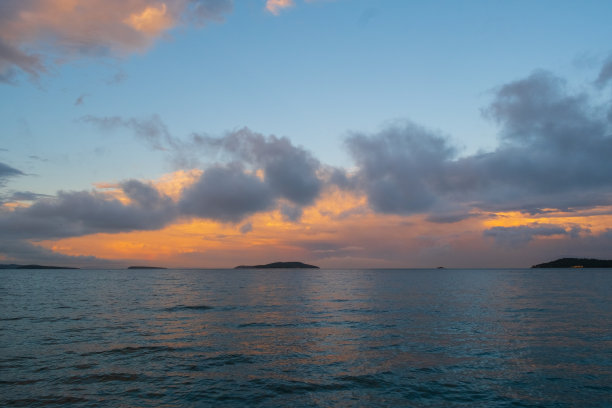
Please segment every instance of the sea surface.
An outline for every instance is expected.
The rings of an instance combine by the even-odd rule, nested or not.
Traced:
[[[218,407],[476,407],[612,407],[612,270],[404,270],[0,270],[0,406],[151,407],[213,406]]]

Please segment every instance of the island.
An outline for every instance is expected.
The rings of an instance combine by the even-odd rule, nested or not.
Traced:
[[[260,265],[241,265],[234,268],[235,269],[319,269],[318,266],[311,265],[300,262],[275,262],[270,264]]]
[[[53,266],[45,265],[29,264],[25,265],[15,264],[0,264],[0,269],[78,269],[80,268],[73,267]]]
[[[164,267],[146,266],[130,266],[126,269],[168,269]]]
[[[532,266],[532,268],[612,268],[612,260],[604,260],[584,258],[562,258],[550,262],[539,264]]]

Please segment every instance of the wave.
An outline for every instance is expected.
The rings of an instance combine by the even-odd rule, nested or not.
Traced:
[[[0,321],[15,321],[27,319],[31,319],[31,317],[27,316],[23,316],[19,317],[14,317],[4,318],[0,318]]]
[[[20,407],[18,406],[29,407],[41,406],[54,405],[65,405],[70,404],[85,403],[90,401],[84,398],[74,397],[70,396],[52,395],[46,395],[35,398],[12,399],[10,400],[0,400],[0,403],[5,404],[8,406],[13,406]]]
[[[0,380],[0,385],[25,385],[37,383],[38,382],[43,380],[40,379],[29,379],[25,380]]]
[[[146,354],[160,352],[170,352],[178,350],[177,348],[166,346],[125,346],[127,347],[114,348],[109,350],[97,351],[83,353],[79,354],[84,357],[88,356],[99,355],[117,355],[140,354]]]
[[[383,374],[366,374],[364,375],[344,375],[335,377],[333,382],[326,383],[291,380],[283,380],[285,381],[256,379],[249,382],[253,385],[263,388],[276,394],[299,394],[332,391],[345,391],[365,389],[371,389],[386,388],[393,384],[385,380]]]
[[[254,363],[253,359],[247,355],[239,354],[223,354],[221,355],[205,359],[204,362],[207,366],[217,367],[221,366],[243,364],[249,364]]]
[[[141,374],[114,372],[113,373],[93,374],[78,376],[73,376],[63,379],[62,382],[66,384],[89,384],[93,383],[116,382],[144,382],[150,379],[146,376]]]
[[[165,308],[164,310],[169,312],[173,312],[185,310],[189,310],[202,311],[213,309],[213,307],[212,306],[204,305],[178,305],[173,307]]]

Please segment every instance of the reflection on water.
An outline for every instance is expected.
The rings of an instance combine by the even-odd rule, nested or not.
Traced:
[[[607,406],[612,390],[611,274],[603,270],[576,271],[518,270],[310,270],[254,271],[245,270],[0,271],[0,406],[33,406],[68,404],[79,406],[119,405],[130,406],[250,405],[273,406]]]

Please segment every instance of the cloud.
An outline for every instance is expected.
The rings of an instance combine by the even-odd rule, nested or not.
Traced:
[[[175,137],[169,131],[158,115],[140,119],[133,118],[84,116],[80,120],[94,125],[104,131],[126,128],[134,132],[135,136],[142,141],[150,148],[167,152],[170,161],[178,168],[191,168],[197,166],[209,167],[213,159],[213,166],[229,162],[239,162],[253,171],[262,170],[263,181],[272,199],[283,198],[298,206],[311,205],[319,195],[325,184],[318,172],[323,173],[320,162],[304,149],[293,145],[287,137],[265,136],[245,128],[217,137],[194,133],[186,140]],[[340,171],[336,171],[336,177],[340,178]]]
[[[118,71],[111,77],[105,80],[106,85],[114,85],[118,84],[122,82],[127,78],[127,74],[126,73],[122,71]]]
[[[194,184],[185,189],[179,202],[179,207],[182,214],[218,220],[225,222],[237,222],[254,213],[270,209],[273,204],[273,196],[268,185],[254,175],[246,173],[241,165],[237,163],[232,163],[226,166],[217,166],[208,168]]]
[[[35,193],[28,191],[19,191],[12,193],[12,194],[9,199],[11,201],[35,201],[39,199],[45,198],[49,198],[50,196],[45,194],[41,194]]]
[[[373,135],[357,133],[346,139],[346,146],[358,166],[353,180],[367,195],[370,206],[378,212],[397,214],[434,213],[440,220],[454,214],[469,213],[471,209],[491,211],[516,211],[539,212],[547,208],[563,209],[586,208],[612,203],[612,135],[611,123],[605,116],[606,108],[593,103],[587,94],[568,91],[565,81],[547,72],[537,72],[524,79],[507,84],[499,88],[485,114],[500,125],[500,146],[491,152],[459,157],[448,139],[434,132],[410,123],[397,124]]]
[[[66,61],[74,58],[121,56],[144,51],[171,29],[184,24],[202,25],[210,21],[221,21],[226,14],[232,11],[233,0],[170,0],[160,1],[138,0],[90,0],[83,2],[72,0],[3,0],[0,4],[0,80],[11,81],[18,72],[24,72],[34,78],[47,71],[45,63],[51,56],[56,61]]]
[[[157,114],[148,118],[140,119],[131,118],[127,119],[118,116],[102,117],[88,115],[80,118],[80,121],[92,124],[104,131],[109,131],[124,128],[132,130],[138,139],[143,141],[146,145],[154,150],[163,150],[178,149],[178,140],[172,137],[166,126]]]
[[[612,123],[606,115],[611,100],[571,89],[563,79],[542,70],[497,88],[483,114],[499,125],[499,146],[491,151],[461,156],[449,137],[411,122],[398,122],[376,133],[353,132],[344,142],[356,166],[349,170],[322,165],[310,152],[283,137],[262,135],[245,128],[216,137],[196,132],[183,139],[175,137],[156,114],[147,118],[97,117],[87,116],[80,119],[105,131],[127,129],[151,149],[162,151],[174,163],[193,170],[191,178],[171,193],[152,184],[130,179],[115,185],[112,193],[97,191],[61,192],[55,197],[22,196],[33,200],[29,207],[0,207],[0,238],[22,240],[53,239],[106,232],[113,233],[161,229],[179,220],[198,218],[230,224],[231,230],[245,232],[254,225],[254,236],[266,230],[254,215],[274,211],[263,215],[300,234],[313,225],[319,226],[317,240],[336,243],[331,247],[305,248],[318,253],[355,257],[354,249],[362,247],[386,261],[400,260],[408,247],[404,237],[411,232],[410,248],[417,246],[450,254],[465,236],[474,248],[484,251],[495,243],[517,248],[527,243],[550,253],[559,245],[579,245],[581,253],[588,253],[589,236],[602,254],[610,236],[600,232],[609,221],[606,217],[575,221],[554,221],[549,214],[581,214],[587,217],[612,205]],[[481,229],[488,212],[518,212],[517,218],[526,218],[526,214],[539,214],[538,223],[515,226],[488,224],[483,233]],[[0,163],[0,182],[24,174],[20,171]],[[435,247],[439,237],[450,232],[456,237]],[[371,231],[384,231],[385,240],[373,240]],[[494,263],[501,252],[486,255]],[[320,223],[339,222],[326,230]],[[342,229],[343,235],[333,235],[335,226]],[[351,196],[343,206],[341,195]],[[330,194],[326,204],[321,194]],[[346,219],[354,222],[348,230]]]
[[[533,225],[527,225],[511,227],[503,227],[499,226],[488,229],[483,232],[484,237],[493,237],[497,243],[501,245],[508,245],[513,247],[526,244],[536,237],[540,236],[569,235],[568,231],[561,227],[552,225],[545,225],[535,224]]]
[[[0,187],[2,187],[6,185],[6,183],[10,178],[18,176],[22,176],[25,174],[19,170],[0,162]]]
[[[8,44],[0,38],[0,82],[9,83],[13,83],[19,71],[24,72],[29,75],[31,79],[37,79],[41,73],[45,72],[46,70],[39,56],[35,54],[27,54],[19,49]]]
[[[281,214],[286,221],[295,222],[299,221],[303,213],[303,209],[299,206],[291,205],[286,203],[282,203],[279,209]]]
[[[10,239],[0,239],[0,252],[9,256],[1,262],[4,263],[36,264],[66,266],[69,267],[93,267],[97,268],[104,267],[116,267],[120,265],[116,262],[92,256],[75,256],[65,255],[30,243],[25,241]]]
[[[215,150],[264,170],[264,180],[276,194],[298,205],[308,205],[314,202],[322,188],[322,183],[317,174],[321,166],[319,161],[303,148],[294,146],[286,137],[265,136],[251,131],[247,127],[238,131],[229,133],[222,137],[218,138],[202,135],[195,135],[193,141],[201,151],[208,151]]]
[[[239,227],[241,228],[239,229],[242,234],[245,234],[251,232],[253,229],[252,223],[248,222]]]
[[[130,130],[151,149],[165,151],[174,162],[200,162],[202,158],[215,156],[218,161],[207,163],[194,181],[181,190],[173,200],[151,185],[135,180],[123,181],[117,185],[126,202],[97,191],[58,192],[57,197],[37,199],[30,207],[16,209],[0,218],[0,228],[24,238],[53,238],[84,235],[102,232],[120,232],[161,228],[180,217],[195,217],[230,223],[237,223],[254,214],[280,208],[285,219],[297,222],[302,214],[302,207],[310,205],[318,198],[324,186],[324,180],[319,178],[320,162],[304,149],[293,145],[288,139],[262,135],[245,128],[218,138],[194,134],[186,141],[174,137],[157,115],[142,119],[86,116],[80,119],[84,122],[91,123],[103,130],[126,128]],[[6,168],[7,175],[17,174],[15,169]]]
[[[271,13],[275,15],[279,15],[281,10],[294,6],[294,4],[293,0],[267,0],[266,3],[266,10]]]
[[[468,212],[440,212],[438,213],[432,213],[425,219],[429,222],[444,224],[449,223],[455,223],[477,216]]]
[[[132,205],[143,209],[147,211],[165,211],[172,208],[173,204],[171,198],[157,190],[154,186],[132,179],[120,183],[120,187],[125,194],[130,200]]]
[[[443,173],[448,162],[454,155],[454,151],[445,138],[409,122],[388,128],[373,136],[357,133],[346,139],[345,143],[358,168],[356,176],[359,187],[367,194],[370,204],[374,210],[384,213],[407,214],[425,212],[435,205],[437,198],[437,186],[444,177]]]
[[[597,79],[595,83],[600,87],[604,87],[611,79],[612,81],[612,56],[610,56],[603,65],[601,69]]]
[[[39,199],[28,207],[19,207],[9,211],[0,211],[0,230],[3,236],[18,239],[43,239],[80,236],[101,232],[111,233],[138,230],[156,230],[175,220],[178,215],[173,201],[150,186],[135,180],[131,180],[121,184],[123,192],[131,201],[125,204],[118,200],[96,191],[59,192],[56,197]]]
[[[74,105],[76,106],[80,106],[84,104],[85,97],[89,96],[87,95],[89,94],[82,94],[75,100]]]

